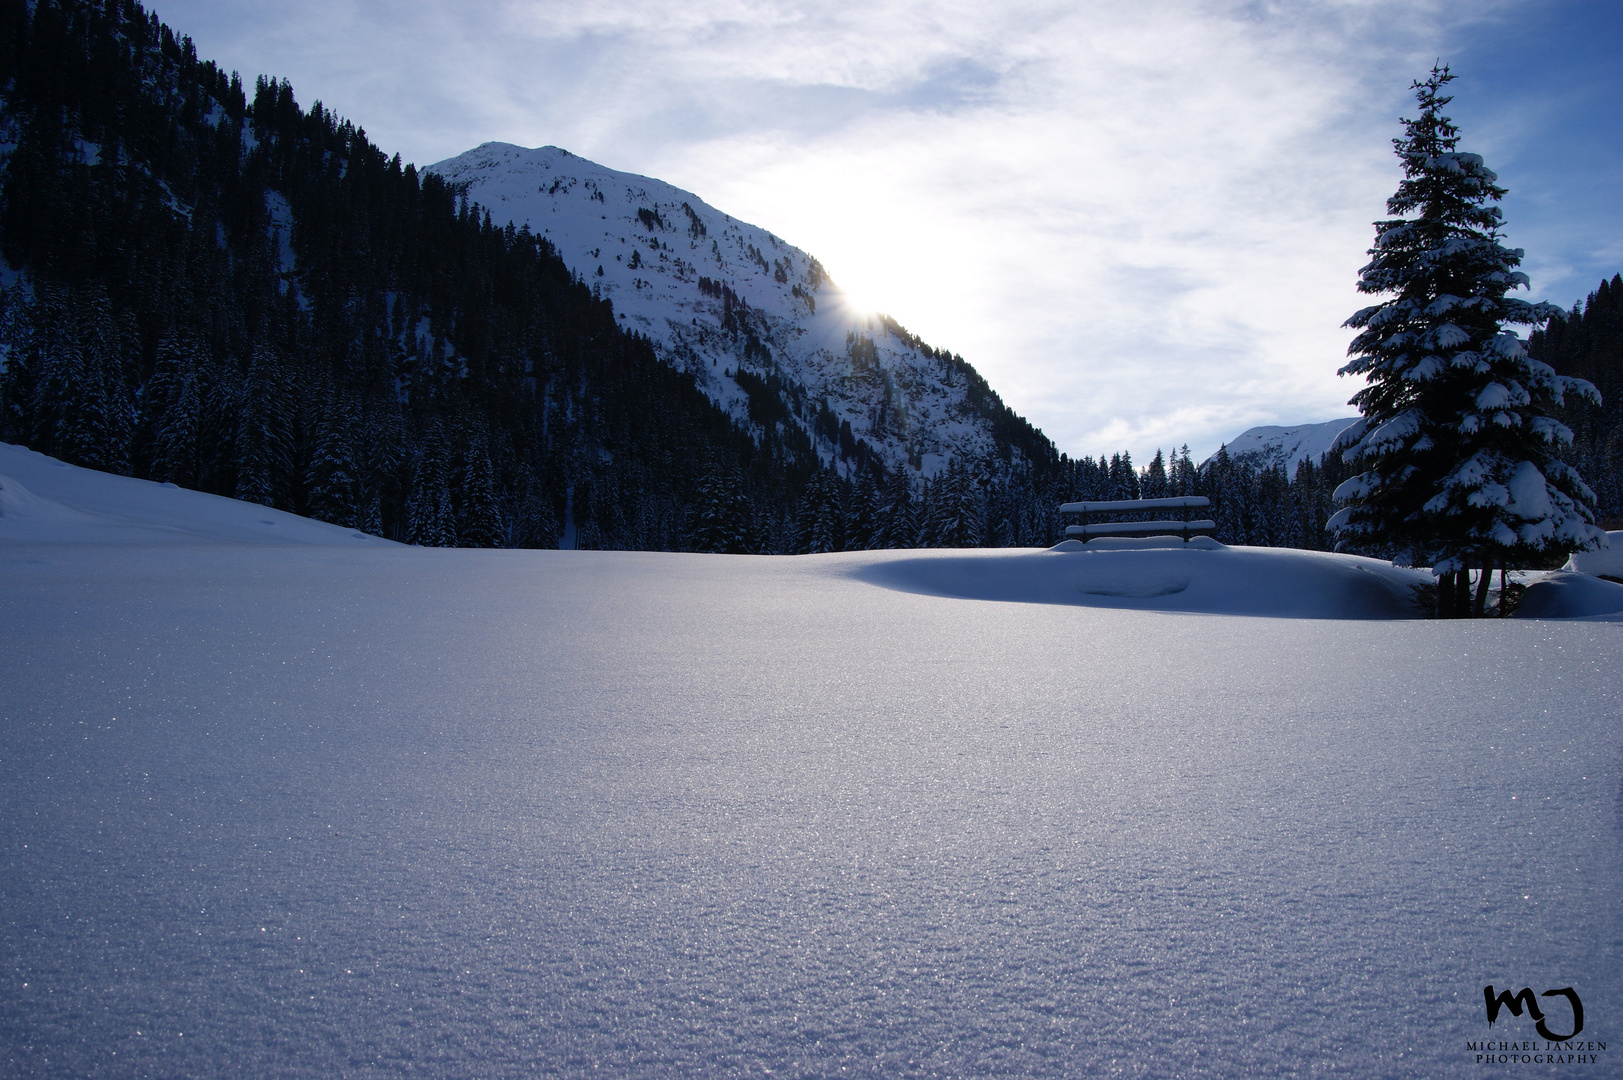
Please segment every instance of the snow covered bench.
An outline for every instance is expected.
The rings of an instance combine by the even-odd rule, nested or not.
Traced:
[[[1581,573],[1623,583],[1623,531],[1609,531],[1607,535],[1607,546],[1597,550],[1573,553],[1562,569],[1567,571]]]
[[[1193,536],[1213,533],[1216,522],[1206,519],[1190,520],[1190,511],[1207,507],[1211,504],[1206,496],[1185,496],[1155,499],[1073,502],[1062,504],[1059,508],[1061,515],[1080,515],[1082,523],[1066,526],[1065,537],[1086,540],[1098,537],[1141,537],[1167,535],[1181,536],[1186,540]],[[1182,518],[1128,521],[1092,521],[1094,515],[1145,514],[1182,511]]]

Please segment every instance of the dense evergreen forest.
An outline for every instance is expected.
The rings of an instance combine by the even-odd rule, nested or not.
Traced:
[[[1582,378],[1594,384],[1601,394],[1601,403],[1569,402],[1561,418],[1574,432],[1574,444],[1568,458],[1596,493],[1598,518],[1609,530],[1623,528],[1623,275],[1613,276],[1563,318],[1552,319],[1545,328],[1530,335],[1529,352],[1562,374]]]
[[[1294,472],[1222,454],[1203,470],[1183,450],[1136,468],[1128,455],[1072,460],[998,402],[1000,457],[954,464],[931,481],[886,469],[833,434],[815,445],[792,426],[741,428],[616,319],[541,237],[500,227],[442,182],[372,145],[363,131],[317,104],[303,110],[287,82],[261,78],[250,90],[131,0],[0,0],[0,437],[76,463],[250,500],[416,544],[783,552],[879,547],[1049,545],[1063,532],[1055,507],[1064,500],[1207,493],[1224,542],[1323,548],[1339,462],[1301,463]],[[1537,341],[1552,357],[1601,386],[1611,411],[1574,418],[1584,474],[1607,476],[1602,508],[1617,514],[1617,281]]]
[[[301,111],[287,83],[260,80],[250,99],[243,87],[133,3],[6,3],[0,6],[0,68],[9,151],[0,196],[0,253],[22,276],[6,296],[3,437],[79,463],[244,498],[417,543],[555,546],[568,522],[579,546],[682,547],[698,481],[709,472],[731,477],[768,520],[784,516],[818,463],[808,449],[747,438],[641,340],[618,330],[611,310],[573,277],[542,239],[497,228],[438,181],[383,155],[360,130],[319,107]]]

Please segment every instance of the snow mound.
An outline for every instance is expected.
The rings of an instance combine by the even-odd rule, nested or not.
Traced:
[[[103,523],[97,516],[72,509],[52,500],[38,497],[10,475],[0,474],[0,538],[19,539],[53,538],[77,533],[90,534]]]
[[[1623,579],[1623,531],[1611,531],[1606,534],[1608,546],[1599,550],[1574,553],[1562,569],[1570,572]]]
[[[122,543],[147,544],[217,542],[337,545],[394,545],[381,538],[252,503],[75,466],[20,446],[0,442],[0,543]]]
[[[1584,573],[1556,572],[1529,585],[1520,605],[1513,613],[1516,617],[1543,619],[1582,618],[1623,612],[1623,585]]]
[[[1166,534],[1147,537],[1097,537],[1086,542],[1073,539],[1062,542],[1047,550],[1054,552],[1078,552],[1082,551],[1171,549],[1190,550],[1218,550],[1226,547],[1210,536],[1198,536],[1187,539],[1176,535]]]
[[[1431,575],[1365,557],[1290,549],[1228,547],[1208,539],[1183,544],[1169,537],[1095,542],[1085,545],[1070,541],[1045,551],[995,550],[912,552],[854,568],[853,576],[881,586],[907,592],[970,599],[1250,616],[1331,619],[1400,619],[1421,617],[1414,599],[1414,586],[1431,581]]]

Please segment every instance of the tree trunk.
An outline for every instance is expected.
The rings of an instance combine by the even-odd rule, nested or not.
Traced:
[[[1437,603],[1436,618],[1441,619],[1449,619],[1455,616],[1454,606],[1455,590],[1454,580],[1456,572],[1450,571],[1439,576],[1437,586]]]
[[[1501,557],[1499,568],[1500,581],[1499,586],[1499,618],[1507,617],[1508,612],[1507,597],[1507,573],[1508,555]]]
[[[1493,569],[1491,560],[1483,566],[1476,592],[1474,604],[1473,617],[1478,618],[1484,617],[1486,600],[1491,582]]]

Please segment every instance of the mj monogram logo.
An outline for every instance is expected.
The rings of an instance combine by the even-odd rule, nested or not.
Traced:
[[[1548,990],[1539,996],[1546,997],[1564,996],[1568,999],[1573,1017],[1572,1030],[1566,1034],[1554,1034],[1546,1025],[1545,1016],[1529,986],[1514,995],[1507,989],[1495,995],[1492,984],[1484,987],[1484,995],[1488,1023],[1490,1028],[1498,1018],[1502,1008],[1508,1008],[1513,1016],[1522,1017],[1524,1008],[1534,1020],[1537,1032],[1546,1040],[1557,1042],[1569,1041],[1582,1030],[1584,1021],[1583,1007],[1578,994],[1572,987]]]

